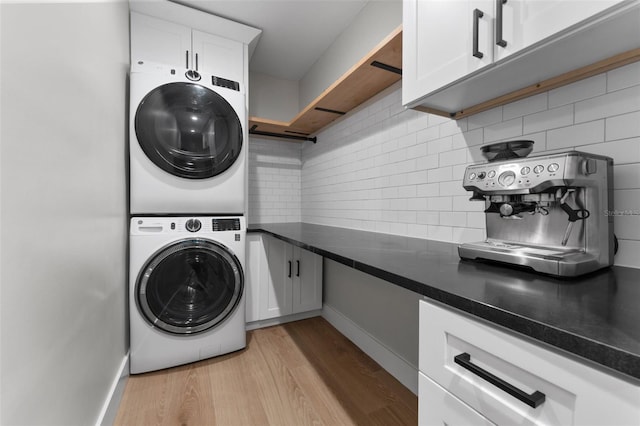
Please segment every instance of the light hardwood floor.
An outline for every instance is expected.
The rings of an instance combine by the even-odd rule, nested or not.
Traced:
[[[247,348],[235,353],[175,368],[129,377],[115,423],[119,425],[238,425],[244,426],[284,425],[417,425],[417,397],[384,370],[321,317],[309,319],[247,332]]]

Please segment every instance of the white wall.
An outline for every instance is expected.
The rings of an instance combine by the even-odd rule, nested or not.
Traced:
[[[299,91],[299,104],[303,109],[368,53],[402,23],[402,0],[375,0],[368,3],[349,26],[340,35],[315,63],[300,81]]]
[[[289,122],[299,113],[301,109],[298,103],[299,88],[299,82],[277,78],[264,74],[251,72],[249,75],[250,82],[249,111],[249,115],[267,119]]]
[[[640,267],[640,174],[640,63],[635,63],[576,83],[456,121],[402,108],[400,84],[381,94],[318,134],[318,144],[305,143],[302,152],[302,221],[453,242],[476,241],[485,237],[484,203],[468,201],[469,195],[460,185],[466,165],[484,160],[478,151],[481,144],[503,140],[530,139],[535,141],[533,154],[576,148],[588,152],[614,157],[614,209],[631,214],[615,217],[615,232],[619,239],[620,249],[614,260],[617,265]]]
[[[1,301],[1,424],[89,425],[96,421],[128,349],[125,318],[126,280],[126,244],[125,117],[128,58],[128,4],[124,1],[103,3],[43,4],[1,4],[1,165]]]
[[[293,222],[299,222],[301,213],[301,145],[296,142],[251,138],[249,145],[249,156],[248,217],[248,223]]]

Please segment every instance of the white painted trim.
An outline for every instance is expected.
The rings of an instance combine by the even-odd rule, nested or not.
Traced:
[[[324,318],[339,331],[379,364],[388,372],[410,390],[417,395],[418,391],[418,367],[412,365],[406,360],[394,352],[369,333],[340,312],[328,305],[323,304],[322,317]]]
[[[282,324],[289,322],[307,319],[312,317],[321,316],[322,312],[321,310],[315,310],[273,318],[262,320],[254,321],[246,324],[246,331]]]
[[[123,359],[109,391],[106,399],[95,424],[97,426],[108,426],[113,425],[117,414],[121,399],[123,395],[127,379],[129,375],[129,354],[128,351]]]

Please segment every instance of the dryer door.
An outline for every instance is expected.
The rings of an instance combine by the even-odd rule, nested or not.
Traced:
[[[159,86],[144,97],[137,109],[135,117],[135,131],[139,144],[146,155],[156,166],[175,176],[192,179],[206,179],[222,173],[230,167],[240,155],[243,142],[242,124],[233,108],[221,95],[199,84],[183,82],[176,82]]]
[[[185,239],[171,244],[156,252],[145,265],[138,277],[136,285],[136,302],[145,319],[152,325],[166,332],[177,334],[193,334],[210,329],[225,320],[235,309],[241,298],[243,290],[243,275],[241,265],[236,257],[225,247],[210,240],[198,239]]]

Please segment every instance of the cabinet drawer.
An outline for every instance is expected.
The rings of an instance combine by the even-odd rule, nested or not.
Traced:
[[[419,425],[424,426],[442,425],[455,426],[493,426],[494,424],[434,382],[422,373],[419,373],[419,393],[420,397],[419,406]]]
[[[528,425],[538,424],[551,425],[628,425],[637,424],[640,417],[640,384],[613,376],[492,326],[480,322],[468,316],[426,301],[420,301],[420,325],[419,370],[494,423]],[[530,406],[506,391],[504,385],[497,384],[490,376],[495,377],[534,399],[542,394],[544,399],[537,407]],[[459,356],[459,363],[454,359]]]

